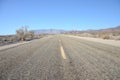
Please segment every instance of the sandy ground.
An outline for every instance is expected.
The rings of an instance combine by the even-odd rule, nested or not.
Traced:
[[[120,41],[116,40],[106,40],[98,38],[94,38],[86,37],[82,37],[69,35],[69,37],[79,38],[82,39],[92,41],[102,43],[114,46],[120,47]]]

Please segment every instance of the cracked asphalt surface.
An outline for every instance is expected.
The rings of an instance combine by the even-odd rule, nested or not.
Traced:
[[[29,43],[18,46],[4,50],[1,50],[0,53],[0,80],[120,80],[120,47],[117,47],[105,44],[80,39],[61,35],[54,35],[52,36],[44,37],[44,38],[33,41],[32,41]],[[61,50],[60,48],[61,44],[64,51],[63,51],[66,58],[64,59],[62,55],[61,54]]]

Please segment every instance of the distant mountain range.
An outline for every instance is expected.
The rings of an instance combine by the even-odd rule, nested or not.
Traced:
[[[107,33],[112,32],[120,33],[120,26],[119,26],[112,28],[104,29],[98,30],[104,32],[109,32]]]
[[[116,26],[118,27],[104,29],[96,30],[91,30],[77,31],[78,30],[71,31],[73,30],[69,31],[64,30],[50,29],[45,29],[37,30],[33,30],[35,34],[55,34],[68,33],[120,33],[120,26]]]
[[[67,31],[63,30],[51,29],[43,29],[39,30],[33,30],[35,34],[58,34],[65,33]]]
[[[118,27],[104,29],[96,30],[90,30],[78,31],[69,31],[69,33],[120,33],[120,26],[116,26]]]

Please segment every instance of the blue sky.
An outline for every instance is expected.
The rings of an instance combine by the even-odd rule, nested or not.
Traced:
[[[114,27],[120,25],[120,0],[0,0],[0,35],[11,34],[15,34],[16,29],[18,29],[22,26],[26,25],[29,26],[29,30],[44,29],[58,29],[73,30],[77,30],[96,29],[101,29],[105,28]]]

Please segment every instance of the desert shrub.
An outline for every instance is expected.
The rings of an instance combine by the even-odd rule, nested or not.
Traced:
[[[105,34],[104,34],[100,36],[102,37],[100,38],[105,39],[110,39],[109,35]]]
[[[16,29],[16,33],[18,40],[23,40],[21,41],[25,40],[26,32],[26,30],[27,32],[26,27],[23,27],[21,28],[17,30]]]
[[[26,26],[24,27],[23,27],[17,30],[16,31],[17,40],[25,41],[25,40],[29,38],[29,39],[33,39],[34,37],[34,32],[32,31],[28,31]]]
[[[6,38],[2,38],[2,41],[7,41],[7,39]]]

